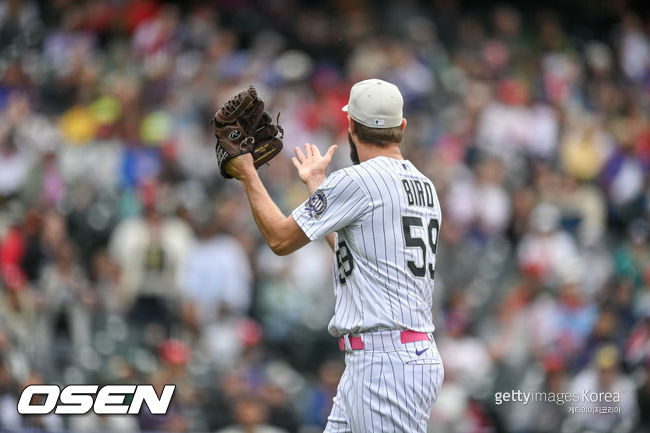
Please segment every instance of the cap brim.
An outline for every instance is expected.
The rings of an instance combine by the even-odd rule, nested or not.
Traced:
[[[346,105],[343,107],[342,107],[341,111],[346,112],[348,112],[348,108],[349,104],[347,105]]]

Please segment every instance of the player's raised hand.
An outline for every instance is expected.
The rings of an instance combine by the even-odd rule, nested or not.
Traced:
[[[300,179],[309,187],[314,184],[319,185],[325,177],[325,173],[338,146],[333,144],[323,156],[317,146],[309,143],[304,143],[304,154],[300,147],[295,147],[296,157],[292,157],[292,161],[298,172]]]

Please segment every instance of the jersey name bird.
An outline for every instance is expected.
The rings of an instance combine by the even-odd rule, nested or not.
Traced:
[[[402,179],[402,184],[408,200],[408,205],[425,206],[430,208],[434,208],[434,198],[433,187],[429,181],[422,182],[419,180]]]

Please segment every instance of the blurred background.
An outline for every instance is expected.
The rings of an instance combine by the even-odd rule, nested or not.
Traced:
[[[333,311],[331,253],[324,242],[314,243],[287,257],[274,257],[255,227],[241,186],[217,174],[209,119],[226,98],[253,83],[285,129],[285,152],[260,171],[275,201],[287,214],[308,195],[289,161],[294,147],[308,141],[321,147],[341,144],[332,168],[349,166],[343,107],[353,82],[375,76],[398,84],[404,95],[408,126],[402,150],[435,183],[444,213],[436,270],[435,335],[445,364],[446,378],[428,427],[431,433],[625,432],[650,430],[650,25],[648,3],[620,0],[602,2],[571,0],[512,4],[453,0],[404,1],[192,0],[169,2],[150,0],[0,0],[0,431],[169,431],[305,433],[322,431],[343,366],[337,343],[324,330]],[[168,415],[114,416],[18,416],[15,405],[22,389],[29,383],[127,383],[178,384]],[[568,403],[494,404],[496,391],[580,392],[584,389],[622,393],[614,414],[568,414]]]

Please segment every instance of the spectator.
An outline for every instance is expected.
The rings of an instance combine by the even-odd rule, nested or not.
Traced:
[[[311,389],[308,395],[305,399],[304,416],[303,416],[305,424],[322,430],[326,426],[327,419],[332,407],[332,400],[336,393],[337,386],[343,372],[343,366],[338,360],[330,360],[325,362],[320,366],[318,376],[318,381],[315,386]]]
[[[178,296],[175,274],[184,261],[188,250],[193,241],[193,235],[186,223],[177,218],[163,216],[155,209],[149,206],[144,216],[125,220],[118,226],[113,234],[109,248],[113,257],[121,267],[122,272],[121,285],[131,300],[130,317],[136,323],[141,325],[156,324],[168,329],[175,319],[177,314],[173,305]]]
[[[234,406],[234,424],[230,427],[219,430],[218,433],[281,433],[286,431],[265,424],[268,414],[268,408],[259,398],[245,394],[237,399]]]
[[[247,253],[238,239],[224,232],[228,227],[228,222],[235,218],[235,214],[227,209],[235,209],[226,202],[221,209],[221,213],[217,221],[210,220],[200,229],[199,236],[200,241],[192,247],[182,268],[179,272],[179,285],[188,304],[196,308],[194,314],[201,328],[205,328],[223,319],[223,315],[232,314],[236,316],[245,315],[250,309],[252,297],[251,289],[252,279],[252,271]]]
[[[593,360],[593,365],[576,376],[570,387],[570,391],[580,394],[587,389],[591,392],[616,394],[620,400],[615,402],[581,400],[573,404],[577,411],[576,416],[571,418],[570,423],[579,429],[589,429],[593,431],[602,432],[610,431],[615,427],[625,432],[632,431],[638,416],[638,410],[634,383],[628,378],[620,374],[619,366],[619,353],[615,346],[605,346],[596,353]],[[590,413],[588,409],[596,406],[603,407],[617,407],[616,415],[605,413]]]

